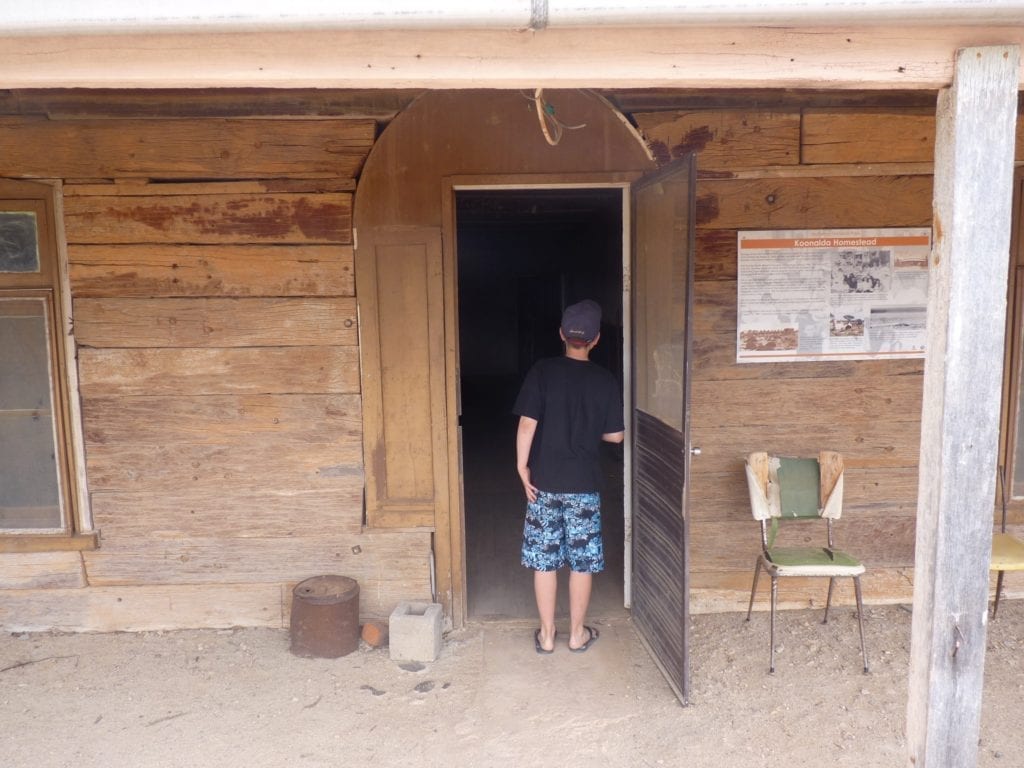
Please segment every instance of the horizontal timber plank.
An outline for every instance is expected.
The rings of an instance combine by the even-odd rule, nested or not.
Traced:
[[[41,589],[79,588],[87,586],[81,553],[76,551],[58,552],[0,553],[0,590],[19,589]]]
[[[745,570],[727,571],[691,571],[691,586],[690,613],[738,612],[737,623],[738,630],[748,626],[743,621],[751,591],[754,557],[751,557],[749,565]],[[913,593],[913,567],[891,568],[880,567],[868,570],[862,577],[863,600],[869,604],[910,604]],[[778,607],[784,610],[798,610],[824,607],[827,590],[827,581],[820,578],[804,578],[790,577],[780,581],[778,592]],[[841,579],[836,582],[832,605],[856,606],[851,579]],[[767,611],[769,607],[768,581],[762,578],[754,604],[755,611]],[[767,627],[757,627],[757,631],[767,632]]]
[[[197,196],[218,194],[222,195],[257,194],[285,192],[300,193],[349,192],[356,189],[356,180],[351,178],[300,179],[258,179],[242,181],[200,181],[152,182],[144,178],[119,178],[107,180],[90,180],[76,179],[66,180],[63,189],[63,197],[124,196],[146,197],[168,195],[172,196],[193,195]]]
[[[702,453],[692,470],[696,475],[740,471],[745,457],[754,450],[768,450],[774,454],[788,456],[813,456],[820,450],[836,450],[843,454],[847,469],[902,469],[917,470],[919,459],[920,421],[882,421],[866,417],[856,422],[798,421],[752,426],[742,425],[717,426],[706,423],[703,415],[694,413],[691,442],[701,447]]]
[[[691,401],[695,423],[703,428],[736,426],[777,428],[787,424],[813,425],[826,419],[831,423],[859,423],[867,420],[916,421],[921,413],[922,379],[918,376],[894,376],[880,379],[809,378],[777,380],[771,387],[758,387],[745,380],[693,381]]]
[[[844,488],[842,525],[868,525],[877,518],[915,518],[917,513],[917,491],[918,469],[913,468],[898,468],[846,469],[844,476]],[[741,460],[731,472],[710,473],[703,471],[691,473],[687,511],[692,521],[715,520],[747,521],[753,522],[746,479]],[[701,460],[705,455],[702,448]]]
[[[727,180],[703,180],[696,199],[696,223],[698,227],[722,229],[797,229],[930,226],[932,215],[932,179],[926,176],[861,177]]]
[[[200,397],[104,397],[88,398],[83,401],[83,418],[87,452],[96,444],[124,443],[136,446],[154,446],[181,443],[214,445],[232,443],[244,445],[269,438],[286,444],[346,443],[362,435],[361,399],[356,395],[217,395]]]
[[[184,486],[176,493],[166,494],[142,491],[126,492],[92,492],[93,523],[101,530],[103,543],[136,539],[169,539],[189,537],[238,538],[312,537],[319,535],[358,534],[362,529],[362,479],[353,473],[334,489],[312,490],[249,491],[239,489],[228,494],[217,488],[199,488]]]
[[[768,380],[810,378],[865,378],[878,379],[901,376],[923,376],[924,361],[919,358],[873,360],[846,360],[810,362],[755,362],[736,364],[736,339],[734,333],[719,334],[693,341],[691,355],[694,380],[716,381],[723,380]]]
[[[732,281],[737,280],[737,260],[738,244],[737,229],[697,229],[695,235],[694,280],[698,290],[702,283],[719,280]],[[697,186],[698,196],[702,185],[698,182]]]
[[[238,627],[259,627],[288,630],[293,587],[297,582],[278,583],[196,584],[93,587],[82,589],[36,589],[0,590],[0,630],[7,632],[65,631],[72,632],[161,631],[184,629],[216,629]],[[409,585],[399,580],[361,583],[360,618],[387,618],[399,601],[407,599],[430,600],[429,585]]]
[[[746,169],[713,170],[697,171],[698,182],[702,179],[769,179],[792,178],[828,178],[870,176],[932,176],[934,172],[934,162],[877,162],[801,165],[763,166]]]
[[[790,379],[836,378],[859,379],[865,378],[876,380],[901,376],[920,379],[923,375],[924,361],[919,358],[872,360],[848,360],[807,362],[752,362],[737,364],[735,360],[736,353],[735,334],[706,338],[693,344],[691,361],[694,380],[714,381],[731,380],[745,380],[751,382],[751,386],[757,386],[759,381]]]
[[[935,109],[903,110],[892,109],[808,108],[803,111],[802,162],[812,164],[844,163],[929,162],[934,161],[935,127]],[[1017,160],[1024,160],[1024,126],[1018,120],[1015,155]]]
[[[720,110],[642,112],[632,114],[659,164],[663,164],[692,152],[697,152],[700,169],[739,168],[769,165],[796,164],[800,162],[800,115],[798,111],[784,112],[718,109]]]
[[[924,361],[921,357],[866,360],[847,360],[780,362],[748,362],[740,364],[736,362],[737,341],[735,330],[724,333],[705,334],[694,340],[691,350],[691,365],[694,379],[713,381],[741,379],[750,380],[769,380],[803,378],[867,378],[878,379],[901,376],[923,377]],[[695,307],[694,316],[700,314]]]
[[[88,444],[86,459],[91,492],[118,491],[173,497],[204,493],[231,495],[265,491],[272,493],[323,490],[344,493],[354,481],[361,486],[363,481],[361,435],[341,435],[336,441],[299,445],[289,436],[280,439],[271,434],[263,434],[257,442],[242,433],[217,445],[139,443],[127,441]]]
[[[359,612],[362,619],[375,619],[387,621],[399,602],[408,601],[430,602],[434,599],[431,593],[429,580],[424,581],[421,574],[403,570],[392,575],[385,566],[382,570],[386,577],[368,579],[361,583]],[[283,593],[283,601],[282,611],[287,629],[296,583],[288,583]]]
[[[172,84],[197,90],[227,87],[313,88],[334,83],[359,88],[530,88],[540,81],[548,88],[681,88],[720,92],[727,89],[789,89],[796,99],[804,90],[863,91],[933,91],[948,86],[952,78],[951,52],[971,45],[1019,44],[1024,37],[1019,23],[1010,22],[1013,6],[1005,6],[1004,24],[982,19],[972,25],[963,14],[956,23],[921,18],[898,24],[861,15],[864,24],[825,25],[828,13],[811,20],[804,8],[792,8],[771,24],[741,26],[741,20],[725,26],[665,23],[651,27],[554,25],[524,39],[522,30],[503,25],[492,29],[430,29],[370,30],[363,27],[216,33],[83,34],[64,38],[14,34],[4,41],[6,88],[137,88]]]
[[[750,109],[754,105],[761,109],[769,108],[778,111],[797,111],[810,106],[823,107],[854,107],[859,108],[884,106],[896,108],[925,107],[935,109],[935,95],[926,91],[888,90],[803,90],[797,91],[778,88],[738,88],[725,90],[687,89],[678,87],[630,88],[624,87],[605,92],[623,112],[729,109]],[[28,91],[39,94],[39,98],[49,97],[49,92]],[[58,99],[62,92],[56,91]]]
[[[284,246],[262,245],[237,246],[185,245],[73,245],[68,248],[70,285],[73,297],[166,297],[189,296],[232,297],[354,296],[353,255],[351,245],[302,245]]]
[[[0,136],[6,167],[18,169],[19,175],[56,178],[83,177],[111,178],[133,176],[163,179],[301,177],[357,177],[377,134],[375,120],[338,120],[196,118],[186,119],[153,118],[140,120],[81,119],[72,121],[0,116]]]
[[[803,113],[802,148],[802,163],[812,164],[872,162],[929,162],[934,160],[935,110],[873,109],[845,109],[807,108]]]
[[[64,221],[68,243],[117,244],[218,244],[351,243],[351,218],[352,194],[346,193],[303,194],[299,193],[194,195],[69,197],[64,201]]]
[[[183,585],[44,590],[32,589],[0,592],[0,627],[9,632],[65,631],[74,632],[153,631],[192,628],[264,627],[281,628],[287,626],[282,613],[283,589],[279,584]]]
[[[915,518],[906,516],[898,518],[873,518],[866,520],[841,520],[834,528],[835,547],[860,559],[868,569],[876,567],[912,567],[914,563]],[[752,566],[761,547],[759,526],[752,518],[746,521],[726,520],[703,520],[690,525],[690,566],[695,570],[733,570]],[[826,546],[825,524],[819,520],[803,525],[782,524],[776,543],[779,546]]]
[[[192,537],[150,540],[129,538],[107,542],[84,558],[90,584],[99,586],[170,583],[247,583],[297,581],[320,574],[342,574],[367,584],[390,583],[416,587],[419,594],[428,589],[431,532],[371,532],[352,535],[321,535],[285,538],[236,538]]]
[[[360,385],[358,349],[354,347],[271,347],[235,349],[79,349],[80,392],[85,397],[128,395],[180,396],[230,394],[335,394],[358,393]]]
[[[420,90],[295,89],[251,88],[209,90],[190,88],[166,89],[64,89],[56,88],[0,93],[0,109],[6,113],[46,115],[52,119],[111,118],[197,117],[278,118],[288,116],[330,120],[361,117],[384,121],[390,120],[420,94]]]
[[[84,346],[121,348],[144,347],[218,347],[354,345],[358,343],[356,301],[353,297],[337,298],[185,298],[143,299],[137,298],[79,299],[74,302],[75,341]]]
[[[703,341],[705,337],[712,335],[736,334],[738,304],[736,276],[730,280],[724,280],[695,282],[693,301],[693,334],[696,341]],[[733,258],[735,262],[735,243]]]

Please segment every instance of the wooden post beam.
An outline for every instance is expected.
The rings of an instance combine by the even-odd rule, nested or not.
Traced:
[[[1007,22],[998,26],[979,24],[941,25],[890,23],[873,26],[792,27],[764,26],[549,28],[543,30],[427,29],[395,30],[354,29],[346,30],[306,29],[273,32],[88,35],[9,35],[0,27],[0,83],[4,89],[73,88],[345,88],[372,89],[583,88],[804,88],[838,90],[935,90],[952,82],[952,51],[997,40],[1024,45],[1024,23]]]
[[[927,352],[924,382],[907,733],[909,765],[919,768],[972,768],[976,765],[986,638],[988,579],[996,472],[1011,213],[1014,139],[1020,53],[1018,45],[964,48],[956,56],[953,85],[940,93],[937,110],[932,268],[929,288]]]

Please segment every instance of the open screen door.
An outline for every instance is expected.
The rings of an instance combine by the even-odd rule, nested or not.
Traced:
[[[632,608],[634,623],[653,657],[682,703],[687,705],[689,694],[688,613],[688,525],[686,505],[689,470],[689,365],[694,236],[694,190],[695,164],[692,154],[638,181],[633,188],[633,451],[634,461],[632,522],[633,534]]]

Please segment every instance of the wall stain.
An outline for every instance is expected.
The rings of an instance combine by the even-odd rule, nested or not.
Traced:
[[[682,157],[692,152],[698,152],[702,150],[714,139],[714,135],[709,126],[705,125],[694,128],[688,131],[679,144],[672,147],[672,156],[676,158]]]
[[[665,142],[658,140],[650,140],[649,147],[656,162],[659,166],[667,164],[671,161],[671,154]]]
[[[717,195],[712,194],[706,195],[699,195],[695,203],[696,213],[696,225],[700,226],[708,224],[717,219],[720,213],[720,207]]]
[[[111,207],[93,216],[93,220],[105,219],[132,222],[158,232],[172,232],[184,222],[197,233],[202,235],[235,236],[242,234],[262,239],[283,239],[301,233],[304,239],[324,242],[345,242],[349,218],[348,207],[334,200],[311,199],[305,196],[299,196],[289,199],[258,198],[223,201],[195,202],[186,205],[142,204],[125,208]]]
[[[332,240],[337,241],[342,239],[341,224],[345,219],[345,208],[341,205],[329,203],[312,204],[305,198],[300,198],[294,206],[294,223],[304,235],[313,240]]]
[[[109,208],[105,215],[113,219],[134,221],[158,231],[167,231],[173,221],[197,215],[201,209],[199,203],[193,203],[186,207],[163,205],[141,205],[130,207],[126,209],[114,208]]]

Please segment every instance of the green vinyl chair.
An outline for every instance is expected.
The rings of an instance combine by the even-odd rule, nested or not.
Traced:
[[[844,464],[840,453],[823,450],[817,459],[776,457],[764,452],[751,453],[746,462],[746,473],[753,517],[760,523],[762,550],[756,561],[747,619],[750,619],[761,569],[771,576],[770,627],[770,672],[775,672],[775,621],[779,577],[823,577],[829,579],[823,624],[827,622],[835,578],[850,577],[854,582],[864,673],[869,671],[864,635],[862,595],[860,577],[865,571],[864,565],[852,556],[833,547],[833,523],[840,518],[842,510]],[[825,546],[777,547],[775,541],[781,524],[805,526],[825,522]]]

